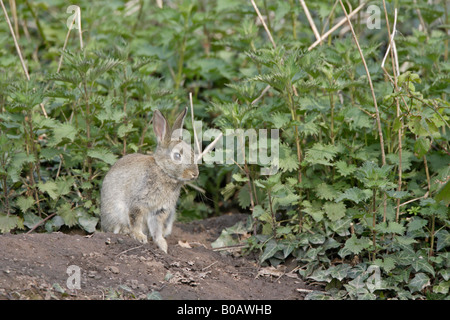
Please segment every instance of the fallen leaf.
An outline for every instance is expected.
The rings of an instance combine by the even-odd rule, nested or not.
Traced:
[[[183,248],[187,248],[191,249],[192,248],[188,242],[187,241],[183,241],[179,240],[178,243],[179,246]]]

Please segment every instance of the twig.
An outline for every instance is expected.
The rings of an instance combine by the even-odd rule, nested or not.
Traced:
[[[395,93],[400,91],[397,80],[400,74],[399,70],[398,57],[394,39],[396,33],[397,17],[397,10],[395,7],[394,14],[394,22],[392,35],[390,31],[390,26],[388,17],[385,0],[383,0],[383,7],[384,7],[386,23],[389,37],[389,45],[382,63],[381,67],[385,73],[392,82],[394,87]],[[401,118],[401,112],[400,108],[399,99],[395,97],[396,109],[396,116],[400,123],[400,127],[397,134],[398,138],[398,155],[399,157],[398,174],[397,191],[401,192],[402,182],[402,143],[403,121]],[[394,80],[393,81],[384,66],[387,56],[390,51]],[[397,199],[396,216],[396,222],[400,221],[399,220],[400,212],[400,199]],[[383,201],[384,209],[383,222],[386,222],[386,201]],[[392,50],[389,49],[392,47]],[[384,193],[384,197],[386,196]]]
[[[77,16],[78,27],[79,35],[80,47],[82,50],[83,46],[82,32],[81,21],[81,10],[79,6],[77,9]]]
[[[195,125],[194,122],[194,109],[193,105],[192,92],[189,92],[189,96],[191,112],[191,117],[193,130],[194,134],[194,138],[197,148],[197,152],[200,153],[201,153],[201,148],[196,131]]]
[[[21,62],[22,67],[28,81],[30,80],[30,77],[26,66],[24,60],[22,56],[21,50],[18,43],[12,26],[6,9],[4,5],[3,0],[0,0],[0,3],[2,7],[11,35],[12,35],[15,46]]]
[[[251,105],[253,105],[257,103],[265,94],[271,87],[270,85],[267,85],[265,88],[257,98],[251,102]]]
[[[416,202],[415,201],[427,198],[429,194],[428,190],[424,195],[424,196],[409,200],[403,203],[398,205],[396,208],[399,207],[401,207],[412,202]]]
[[[299,0],[300,3],[304,11],[311,28],[317,40],[320,42],[322,41],[319,33],[312,18],[308,8],[304,0]]]
[[[270,31],[267,26],[254,0],[250,0],[261,22],[274,48],[276,48],[276,45],[270,32]]]
[[[394,55],[396,55],[396,50],[394,38],[396,33],[397,15],[397,10],[395,7],[394,16],[394,24],[392,34],[390,34],[390,31],[388,31],[390,35],[390,41],[385,55],[380,66],[384,69],[385,62],[390,51],[392,45],[392,50]],[[399,76],[399,69],[398,60],[394,58],[395,68],[397,70],[393,70],[396,76]],[[387,20],[387,24],[389,25],[389,23]],[[387,14],[386,12],[386,16],[387,18]]]
[[[191,183],[185,183],[185,184],[198,191],[204,194],[207,192],[204,189],[197,186]]]
[[[136,249],[143,247],[145,245],[141,245],[134,247],[121,252],[116,255],[116,257],[117,257],[123,254]]]
[[[57,72],[59,74],[62,63],[64,55],[64,51],[66,48],[67,44],[70,34],[72,28],[75,22],[76,18],[76,16],[74,16],[73,20],[72,18],[72,23],[71,23],[67,33],[66,36],[63,46],[62,52],[58,65]]]
[[[236,245],[233,245],[221,247],[211,249],[214,251],[222,251],[231,250],[229,251],[239,250],[247,247],[247,244],[240,244]]]
[[[196,162],[197,162],[201,159],[202,159],[205,154],[206,154],[216,145],[220,138],[222,138],[223,134],[222,131],[215,140],[209,144],[201,154],[197,157]]]
[[[346,16],[344,18],[340,20],[337,24],[330,29],[324,34],[320,37],[320,39],[314,42],[308,49],[308,51],[310,51],[318,45],[326,38],[332,33],[335,31],[348,21]],[[354,10],[349,14],[348,13],[348,18],[351,18],[365,6],[366,2],[364,2]]]
[[[340,3],[345,15],[347,20],[355,42],[357,46],[359,52],[365,69],[367,75],[372,96],[375,110],[376,114],[376,118],[380,142],[382,162],[382,166],[386,164],[386,160],[384,146],[384,142],[380,116],[376,98],[371,78],[369,70],[364,57],[363,53],[361,49],[352,24],[349,16],[342,1],[343,0],[339,0]]]
[[[298,288],[297,287],[296,291],[302,293],[310,293],[316,291],[314,290],[306,289]]]
[[[64,53],[65,48],[66,48],[69,36],[72,29],[76,21],[78,26],[77,27],[79,31],[80,46],[81,50],[83,48],[83,44],[81,28],[81,10],[78,6],[74,6],[76,12],[73,17],[72,21],[69,27],[67,28],[69,29],[66,35],[65,41],[63,47],[62,52],[58,66],[57,73],[59,73],[62,64]]]
[[[202,269],[202,272],[211,267],[217,263],[219,262],[217,261],[216,261],[211,264],[207,266]]]
[[[54,213],[52,214],[51,214],[44,219],[39,222],[32,227],[26,234],[30,234],[32,232],[43,223],[47,221],[49,219],[56,215],[58,213]]]

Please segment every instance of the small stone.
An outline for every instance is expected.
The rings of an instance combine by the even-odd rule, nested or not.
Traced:
[[[114,274],[118,274],[120,272],[118,268],[114,266],[109,266],[105,268],[105,271],[109,271],[113,273]]]

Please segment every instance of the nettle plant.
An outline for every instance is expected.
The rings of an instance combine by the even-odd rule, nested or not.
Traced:
[[[448,129],[448,64],[443,32],[438,31],[420,32],[414,29],[412,36],[403,37],[397,44],[400,63],[406,69],[395,78],[395,87],[382,72],[380,43],[369,42],[361,47],[371,75],[377,100],[384,144],[380,147],[380,137],[376,125],[376,115],[361,58],[352,39],[348,38],[308,51],[292,38],[288,42],[284,37],[282,46],[246,51],[256,67],[256,74],[233,86],[237,99],[231,104],[215,104],[215,109],[220,111],[223,124],[238,127],[275,127],[281,130],[279,172],[269,177],[262,177],[253,165],[238,167],[223,192],[226,199],[237,193],[238,204],[244,209],[251,208],[253,222],[245,228],[254,234],[247,240],[249,250],[259,250],[261,264],[276,266],[292,256],[299,262],[298,272],[302,277],[326,284],[326,292],[313,292],[306,297],[313,299],[348,298],[359,299],[392,298],[442,298],[447,296],[450,284],[448,247],[450,243],[448,229],[449,174]],[[243,234],[244,226],[224,232],[222,240],[216,244],[232,244],[232,233]],[[261,98],[254,88],[261,89],[270,85],[270,92]],[[432,14],[443,13],[440,6]],[[424,41],[419,44],[415,36]]]

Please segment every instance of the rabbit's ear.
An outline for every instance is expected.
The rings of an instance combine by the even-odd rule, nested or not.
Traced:
[[[186,107],[177,117],[172,127],[172,131],[178,129],[182,129],[184,122],[185,116],[186,118],[188,108]]]
[[[188,108],[186,107],[177,117],[172,127],[172,139],[175,138],[179,138],[179,140],[182,136],[182,130],[184,122],[185,116],[186,118]]]
[[[167,121],[160,111],[159,110],[155,110],[153,117],[153,127],[155,134],[156,135],[158,144],[162,144],[166,139],[166,135],[168,127],[168,125]]]

